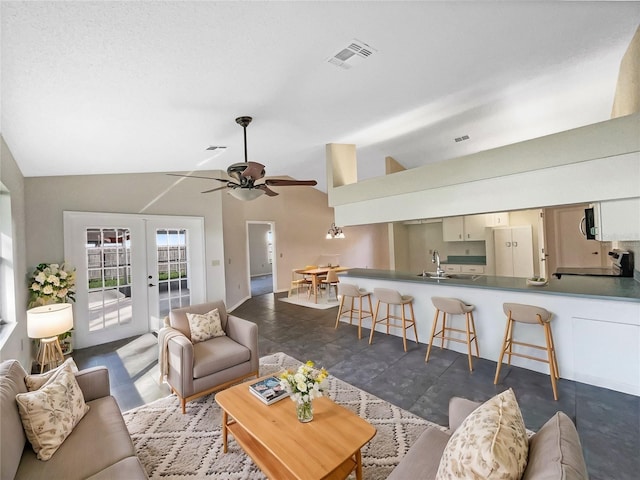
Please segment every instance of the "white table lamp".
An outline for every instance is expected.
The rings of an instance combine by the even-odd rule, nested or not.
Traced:
[[[37,359],[41,366],[41,374],[44,370],[45,365],[50,364],[55,364],[55,366],[64,361],[64,357],[58,339],[58,335],[66,332],[73,328],[73,318],[72,305],[69,303],[61,303],[36,307],[27,311],[27,333],[30,338],[40,339],[40,343],[37,356]]]

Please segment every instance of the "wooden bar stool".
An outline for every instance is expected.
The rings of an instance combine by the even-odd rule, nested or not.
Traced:
[[[439,338],[441,342],[441,350],[444,346],[445,340],[454,341],[467,344],[468,350],[468,356],[469,370],[473,372],[472,355],[472,343],[475,344],[476,355],[479,359],[479,352],[474,320],[473,315],[474,306],[466,304],[460,300],[455,298],[439,297],[432,297],[432,302],[436,309],[426,356],[424,362],[428,362],[432,345],[435,338]],[[465,330],[446,326],[447,314],[452,315],[465,315],[466,326]],[[454,332],[466,334],[466,339],[446,335],[448,332]],[[436,332],[440,313],[442,313],[442,328]]]
[[[371,293],[363,289],[359,289],[357,285],[338,283],[338,295],[341,296],[340,304],[335,326],[337,330],[341,316],[349,314],[349,323],[352,324],[353,319],[353,315],[356,311],[358,314],[358,338],[361,339],[362,329],[362,319],[368,317],[373,317],[373,312],[371,298]],[[369,306],[369,310],[364,310],[362,305],[364,297],[368,300]],[[350,307],[348,310],[344,310],[345,298],[350,297]],[[359,300],[358,310],[354,310],[354,302],[356,298]]]
[[[404,351],[407,352],[406,333],[407,328],[413,327],[416,343],[418,343],[418,336],[415,321],[413,306],[413,296],[401,295],[399,292],[392,289],[380,288],[374,288],[373,294],[377,298],[377,302],[373,320],[369,343],[372,344],[376,324],[385,322],[386,328],[386,333],[389,334],[390,327],[402,328],[402,332]],[[401,306],[401,316],[394,315],[390,313],[390,305],[397,305]],[[380,319],[377,318],[379,309],[381,303],[386,303],[386,316]],[[410,309],[410,318],[406,318],[405,311],[406,304]],[[393,322],[400,319],[401,323]]]
[[[551,381],[554,399],[558,401],[557,386],[556,380],[559,379],[559,373],[557,361],[550,323],[552,315],[550,312],[543,308],[535,306],[513,303],[503,303],[503,309],[507,317],[507,323],[502,348],[498,361],[494,384],[498,383],[499,376],[503,358],[505,353],[508,355],[508,364],[511,365],[511,356],[517,356],[534,360],[549,364]],[[513,334],[514,322],[518,322],[541,325],[544,331],[546,346],[542,346],[513,340]],[[518,345],[547,351],[547,359],[517,352],[513,352],[513,345]]]

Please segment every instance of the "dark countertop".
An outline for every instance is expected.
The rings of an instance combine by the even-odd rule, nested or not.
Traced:
[[[479,275],[475,280],[454,278],[437,279],[420,276],[418,272],[412,273],[371,269],[351,269],[341,274],[341,276],[370,279],[389,280],[436,285],[440,284],[445,285],[499,290],[520,291],[544,294],[583,297],[594,299],[603,299],[636,302],[640,303],[640,283],[632,278],[612,277],[564,276],[560,279],[551,278],[546,286],[528,286],[525,278]]]

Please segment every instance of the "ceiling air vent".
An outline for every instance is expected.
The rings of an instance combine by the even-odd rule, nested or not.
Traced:
[[[377,51],[377,50],[367,44],[356,39],[354,39],[348,46],[342,49],[333,56],[327,59],[328,62],[344,69],[349,69],[354,65],[367,58]]]
[[[454,139],[456,143],[463,142],[461,141],[469,140],[470,137],[467,135],[463,135],[465,136],[458,137]]]

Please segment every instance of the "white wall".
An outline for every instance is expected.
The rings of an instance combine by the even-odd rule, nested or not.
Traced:
[[[222,210],[221,193],[217,192],[206,195],[199,193],[209,185],[203,180],[179,179],[158,173],[154,174],[93,175],[83,176],[31,177],[25,179],[27,250],[27,265],[32,266],[45,262],[62,262],[64,258],[63,231],[63,211],[74,211],[161,215],[191,215],[204,217],[205,229],[205,271],[207,286],[206,297],[211,300],[225,298],[224,282],[218,281],[226,275],[223,257]],[[217,172],[204,172],[215,176]]]
[[[347,225],[397,221],[524,209],[640,196],[640,113],[589,126],[438,163],[334,188],[329,184],[330,198],[335,209],[337,222]],[[335,160],[328,156],[328,166]],[[621,172],[613,177],[607,172]]]
[[[276,291],[288,291],[292,270],[316,262],[321,255],[339,255],[341,266],[389,269],[388,244],[386,225],[344,227],[345,239],[325,239],[327,231],[333,221],[333,210],[327,206],[327,195],[313,188],[305,187],[285,187],[278,189],[279,195],[275,197],[262,196],[252,202],[241,202],[228,195],[223,195],[224,256],[226,268],[226,278],[227,306],[231,308],[250,298],[250,285],[248,281],[249,268],[246,249],[247,243],[245,223],[249,221],[265,221],[274,223],[274,275],[276,279]]]
[[[20,170],[3,138],[0,135],[0,179],[10,192],[11,196],[11,211],[13,243],[13,275],[14,291],[9,294],[14,296],[15,304],[14,317],[5,319],[14,324],[2,326],[2,330],[11,331],[6,337],[0,331],[0,360],[12,358],[18,359],[23,366],[29,368],[31,357],[31,342],[26,335],[26,310],[28,299],[26,280],[27,276],[26,257],[25,200],[25,190],[24,179]],[[0,288],[4,289],[9,287],[3,284]]]
[[[589,202],[638,196],[638,155],[626,162],[619,162],[627,153],[640,153],[640,112],[635,114],[453,159],[449,159],[380,177],[340,186],[328,185],[330,205],[336,207],[336,217],[343,224],[371,223],[370,217],[378,217],[380,221],[395,221],[503,211],[573,203]],[[368,210],[366,219],[354,216],[348,220],[342,216],[351,210],[347,206],[360,205],[364,202],[387,207]],[[327,148],[327,169],[333,168],[333,163],[346,161],[355,163],[357,159],[342,155],[335,158],[330,155],[340,148]],[[626,172],[609,181],[603,181],[602,173],[612,171]],[[395,199],[401,202],[370,202],[379,199]],[[396,213],[388,219],[389,212]],[[624,165],[626,169],[616,169]]]
[[[258,276],[272,273],[272,267],[268,257],[268,245],[267,236],[270,229],[270,224],[262,224],[250,223],[248,226],[248,238],[250,258],[250,276]]]

